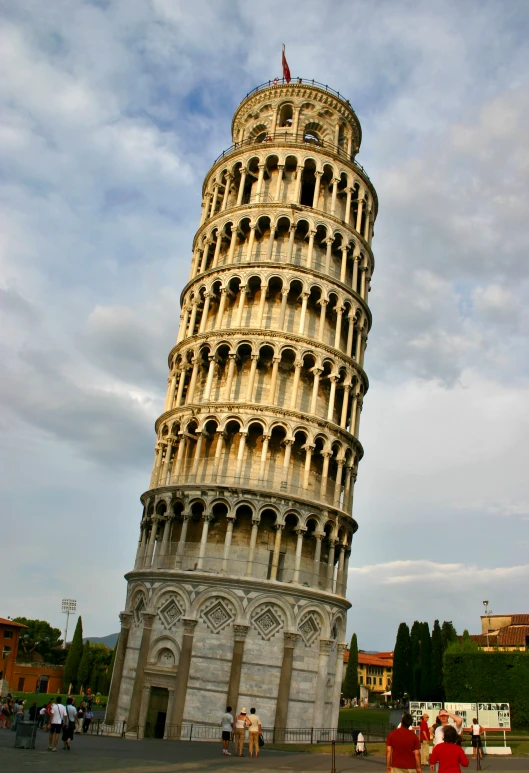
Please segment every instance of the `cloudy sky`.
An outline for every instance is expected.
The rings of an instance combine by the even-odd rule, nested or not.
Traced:
[[[230,143],[231,114],[249,89],[280,74],[281,43],[285,41],[292,74],[325,82],[349,97],[364,127],[360,159],[378,190],[380,205],[374,240],[376,266],[370,299],[375,320],[365,359],[371,387],[364,404],[360,433],[365,450],[355,494],[355,515],[360,525],[351,559],[349,635],[356,629],[361,649],[392,649],[399,621],[452,619],[457,628],[478,632],[483,598],[499,613],[528,612],[529,500],[527,438],[529,434],[528,328],[529,8],[526,2],[434,2],[327,0],[255,3],[232,0],[18,0],[1,0],[1,274],[0,281],[1,347],[0,420],[2,616],[40,617],[62,627],[61,598],[77,598],[86,636],[116,632],[125,594],[124,573],[132,567],[141,513],[139,495],[148,486],[154,447],[153,421],[163,408],[168,353],[177,332],[180,290],[187,279],[193,234],[199,223],[201,181],[212,162]]]

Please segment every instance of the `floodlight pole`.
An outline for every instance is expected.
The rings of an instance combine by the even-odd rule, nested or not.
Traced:
[[[69,621],[69,615],[76,611],[76,600],[70,599],[62,599],[62,612],[66,614],[67,618],[66,620],[66,624],[64,640],[64,649],[66,649],[67,638],[67,634]]]

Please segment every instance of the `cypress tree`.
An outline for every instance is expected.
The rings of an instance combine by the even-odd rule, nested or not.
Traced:
[[[432,701],[441,701],[444,699],[443,688],[443,642],[441,628],[438,620],[435,620],[431,639],[431,648],[432,646],[431,659],[430,692]]]
[[[415,620],[412,626],[410,636],[411,641],[410,662],[411,679],[410,694],[410,699],[415,700],[420,700],[421,674],[422,665],[421,656],[422,624]]]
[[[432,644],[428,622],[424,622],[422,625],[421,650],[421,665],[420,700],[425,701],[430,701],[431,689],[431,676],[432,654]]]
[[[448,645],[452,643],[457,642],[457,634],[456,630],[451,621],[444,621],[441,628],[443,648],[443,652],[445,651]]]
[[[349,657],[342,689],[344,698],[351,700],[352,699],[358,697],[359,692],[358,675],[358,649],[356,633],[353,633],[349,651]]]
[[[82,618],[79,616],[72,641],[67,656],[64,669],[63,684],[64,693],[68,693],[70,682],[73,686],[74,693],[77,686],[77,676],[80,663],[83,655],[82,626]]]
[[[77,684],[79,689],[84,688],[84,690],[91,686],[89,683],[92,666],[92,654],[90,648],[90,642],[87,640],[84,645],[83,649],[83,653],[78,670],[77,677]]]
[[[392,697],[399,700],[403,698],[405,693],[409,694],[411,687],[410,663],[411,657],[411,644],[409,628],[406,623],[401,623],[398,630],[394,652],[393,678],[392,685]]]

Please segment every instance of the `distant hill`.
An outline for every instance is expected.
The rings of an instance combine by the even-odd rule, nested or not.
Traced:
[[[120,633],[113,633],[103,637],[89,637],[83,638],[83,644],[88,640],[93,644],[97,644],[101,643],[105,645],[110,648],[114,648]]]

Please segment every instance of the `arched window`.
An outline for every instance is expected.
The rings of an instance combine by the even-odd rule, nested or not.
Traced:
[[[281,107],[279,119],[279,127],[291,127],[293,120],[293,108],[292,104],[286,104]]]

